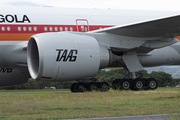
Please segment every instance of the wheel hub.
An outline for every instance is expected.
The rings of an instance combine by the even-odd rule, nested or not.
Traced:
[[[79,91],[83,92],[85,89],[86,88],[82,85],[81,84],[78,88]]]
[[[142,89],[143,87],[143,83],[141,81],[137,81],[136,86],[138,89]]]
[[[130,85],[129,82],[125,81],[123,84],[123,88],[125,89],[129,89]]]
[[[92,90],[96,90],[96,86],[94,85],[90,85],[90,89]]]
[[[151,81],[150,84],[150,88],[155,88],[156,86],[156,82],[155,81]]]
[[[103,84],[101,88],[102,88],[102,91],[108,91],[108,86],[105,84]]]

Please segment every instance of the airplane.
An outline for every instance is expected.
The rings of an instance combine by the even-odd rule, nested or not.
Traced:
[[[114,9],[101,9],[67,8],[43,7],[14,7],[0,7],[0,60],[0,86],[6,86],[15,85],[27,82],[30,77],[36,80],[42,81],[57,82],[85,79],[91,80],[88,82],[79,82],[72,84],[70,88],[72,92],[84,92],[85,88],[91,91],[98,89],[106,91],[109,89],[109,85],[105,82],[99,82],[93,81],[95,76],[100,69],[107,68],[116,68],[121,67],[128,71],[129,73],[127,77],[123,79],[117,79],[112,82],[112,85],[114,89],[135,90],[148,89],[155,90],[158,86],[157,80],[153,78],[141,78],[137,71],[143,70],[146,67],[150,67],[168,65],[180,65],[180,16],[179,12],[157,11],[128,10]]]

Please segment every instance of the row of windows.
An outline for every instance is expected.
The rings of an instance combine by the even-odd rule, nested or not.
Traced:
[[[24,32],[25,31],[28,29],[28,31],[32,31],[32,29],[35,31],[37,31],[37,27],[32,27],[34,28],[30,27],[27,28],[25,27],[20,28],[22,27],[18,27],[18,31],[21,31],[21,28]]]
[[[31,30],[37,31],[37,27],[32,27],[34,28],[30,27],[27,28],[25,27],[20,28],[22,27],[18,27],[18,31],[22,31],[21,30],[25,31],[29,30],[27,31],[33,31]],[[1,30],[4,31],[7,29],[7,31],[10,31],[12,29],[8,26],[7,28],[3,26],[2,28],[1,26]]]
[[[53,31],[53,27],[49,27],[48,29],[48,27],[44,27],[44,31],[48,31],[49,28],[49,31]],[[68,27],[65,27],[64,31],[65,30],[66,31],[70,31],[68,30],[73,31],[73,27],[69,27],[71,28],[69,30]],[[63,31],[63,28],[64,27],[60,27],[59,30],[59,31]],[[54,30],[57,31],[58,31],[58,27],[54,27]]]
[[[33,31],[31,30],[36,31],[37,31],[37,27],[18,27],[18,29],[17,27],[18,31]],[[8,27],[7,28],[3,26],[2,28],[1,26],[1,30],[4,31],[7,29],[7,31],[10,31],[11,29],[12,28]],[[49,31],[47,30],[52,31],[53,31],[53,27],[49,27],[48,29],[48,27],[44,27],[44,31]],[[59,31],[57,30],[62,31],[63,31],[63,27],[60,27],[58,30],[58,27],[54,27],[54,31]],[[66,31],[70,31],[68,30],[72,31],[73,31],[73,27],[71,27],[68,29],[68,27],[65,27],[64,30]]]
[[[5,31],[6,28],[5,27],[1,27],[1,30],[4,31]],[[10,27],[7,27],[7,31],[10,31]]]
[[[44,27],[44,31],[49,31],[47,30],[51,31],[55,30],[53,31],[73,31],[73,27],[67,28],[69,27],[65,27],[63,30],[63,27],[58,27],[60,28],[56,27],[52,28],[54,27]],[[18,31],[37,31],[37,27],[18,27],[18,29],[17,27]],[[1,30],[4,31],[7,29],[7,31],[10,31],[12,29],[8,26],[9,27],[3,27],[5,26],[1,27]],[[85,28],[81,26],[81,30],[79,30],[83,32],[84,31],[88,32],[87,31],[87,27],[85,27]],[[101,27],[98,29],[103,29]]]

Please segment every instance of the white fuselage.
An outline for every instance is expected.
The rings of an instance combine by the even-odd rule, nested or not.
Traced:
[[[0,10],[1,11],[0,16],[0,56],[2,56],[0,60],[0,67],[27,67],[26,51],[22,49],[26,49],[26,45],[28,41],[31,36],[39,33],[52,32],[63,32],[61,31],[70,32],[87,32],[96,30],[101,29],[105,29],[109,27],[118,26],[122,26],[131,25],[152,20],[178,15],[178,12],[154,11],[127,10],[104,9],[87,9],[65,8],[43,7],[1,7]],[[147,60],[143,58],[141,61],[143,66],[156,66],[159,64],[152,64]],[[161,65],[166,65],[168,61],[166,62],[157,62]],[[157,51],[158,55],[162,52]],[[176,45],[180,45],[177,42]],[[179,54],[176,50],[174,51]]]

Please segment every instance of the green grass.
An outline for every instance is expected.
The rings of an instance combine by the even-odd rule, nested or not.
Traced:
[[[110,90],[108,93],[98,92],[89,93],[91,92],[81,93],[72,93],[68,90],[0,90],[0,120],[4,119],[7,120],[11,120],[42,119],[61,119],[80,118],[103,117],[112,117],[125,116],[136,115],[159,114],[167,114],[180,113],[180,88],[159,88],[154,91],[116,91]]]

